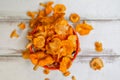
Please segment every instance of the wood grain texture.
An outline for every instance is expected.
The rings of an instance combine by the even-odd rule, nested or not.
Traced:
[[[7,16],[11,15],[14,16],[22,16],[26,17],[26,11],[31,10],[31,11],[35,11],[42,8],[42,7],[39,6],[40,1],[41,2],[54,1],[56,3],[62,3],[66,5],[67,9],[67,15],[68,17],[70,13],[74,13],[75,12],[81,15],[81,17],[89,19],[94,19],[101,18],[99,19],[103,18],[102,19],[108,18],[106,19],[113,18],[120,18],[120,8],[119,6],[120,0],[76,0],[78,1],[72,0],[30,0],[32,1],[24,0],[13,0],[9,1],[9,2],[8,4],[8,0],[0,0],[0,15],[4,16],[8,15]]]
[[[37,79],[42,80],[46,77],[50,78],[52,80],[71,80],[71,78],[69,77],[65,78],[59,71],[53,71],[48,75],[44,75],[42,72],[43,68],[39,68],[36,72],[32,70],[33,66],[30,62],[31,61],[25,61],[25,60],[21,58],[20,54],[16,53],[19,55],[15,56],[13,55],[15,54],[10,54],[6,52],[6,50],[2,52],[3,51],[1,51],[0,55],[4,55],[4,57],[0,57],[0,78],[3,80],[32,80]],[[94,29],[88,36],[79,36],[81,44],[82,45],[80,45],[82,49],[89,48],[94,49],[93,43],[98,40],[101,41],[102,41],[104,48],[112,48],[113,50],[118,52],[119,55],[120,49],[120,45],[118,45],[120,42],[120,36],[119,38],[120,30],[120,21],[110,21],[104,22],[88,21],[89,24],[93,25]],[[98,80],[104,79],[111,80],[116,79],[114,80],[119,80],[119,76],[120,70],[119,71],[120,61],[116,61],[118,62],[107,64],[105,64],[105,67],[100,71],[92,71],[94,70],[90,69],[89,64],[74,63],[71,69],[70,70],[72,74],[70,75],[75,75],[77,79],[78,80],[80,79],[85,80],[91,79],[94,80],[97,78],[98,78]],[[18,50],[20,49],[24,49],[25,43],[26,45],[25,34],[21,34],[20,38],[16,39],[10,39],[9,37],[9,33],[14,29],[17,27],[18,22],[13,22],[15,23],[1,23],[0,26],[0,45],[1,45],[0,47],[6,47],[13,48]],[[23,32],[25,33],[27,30]],[[107,77],[110,76],[112,77]],[[7,29],[6,27],[7,25]],[[21,44],[22,43],[24,44]]]
[[[33,70],[33,65],[28,61],[26,61],[20,58],[19,57],[17,61],[12,60],[14,61],[8,61],[10,60],[6,61],[0,62],[0,79],[5,80],[45,80],[43,79],[47,77],[51,80],[71,80],[71,77],[73,75],[75,76],[77,80],[87,80],[89,79],[96,80],[97,77],[97,80],[111,80],[116,79],[114,80],[119,80],[119,75],[120,71],[119,69],[120,63],[118,62],[113,63],[109,64],[105,63],[104,68],[100,71],[96,71],[92,70],[89,66],[89,64],[73,63],[72,67],[70,68],[71,76],[68,76],[70,77],[65,77],[58,71],[50,71],[50,74],[48,75],[43,74],[43,68],[40,68],[36,71]]]
[[[86,48],[94,49],[94,45],[93,45],[95,41],[100,41],[103,43],[103,47],[106,49],[113,49],[119,56],[120,54],[120,35],[119,37],[120,31],[120,4],[119,6],[120,0],[8,0],[0,0],[0,80],[45,80],[43,79],[47,77],[51,80],[71,80],[71,76],[66,78],[58,71],[53,71],[48,75],[43,74],[43,68],[39,68],[36,72],[32,70],[33,66],[30,62],[30,61],[22,59],[21,57],[21,53],[19,51],[19,53],[13,50],[11,51],[7,49],[14,49],[18,51],[24,49],[27,42],[26,38],[25,40],[25,35],[27,34],[28,28],[23,31],[18,30],[17,26],[19,22],[23,21],[28,22],[29,18],[26,15],[26,11],[30,10],[31,11],[35,11],[43,8],[39,6],[39,2],[42,2],[53,1],[56,3],[62,3],[66,5],[67,8],[66,15],[67,20],[71,12],[72,13],[77,13],[81,16],[81,20],[85,20],[94,27],[94,30],[87,36],[79,36],[80,44],[81,49],[88,49]],[[116,62],[112,63],[109,64],[105,63],[104,68],[100,71],[95,71],[90,68],[88,63],[86,64],[77,63],[73,63],[72,67],[70,68],[71,74],[71,75],[75,75],[77,80],[119,80],[120,78],[119,74],[120,72],[120,68],[119,70],[120,64],[120,60],[116,60]],[[9,36],[11,32],[13,29],[17,29],[17,30],[20,35],[21,36],[17,39],[11,39]]]
[[[94,42],[97,41],[101,41],[103,43],[103,47],[106,49],[109,48],[107,49],[112,49],[118,53],[120,53],[120,45],[117,44],[120,44],[120,36],[119,38],[120,30],[120,21],[114,21],[102,22],[88,21],[88,23],[92,25],[94,29],[89,35],[85,36],[79,36],[80,44],[81,49],[88,48],[94,49]],[[27,31],[28,29],[23,30],[25,31],[19,31],[18,29],[18,31],[20,35],[20,37],[16,39],[16,38],[11,39],[10,36],[9,38],[11,31],[17,28],[18,28],[17,25],[20,22],[16,22],[12,23],[1,23],[0,26],[1,26],[0,31],[0,51],[1,51],[0,55],[11,55],[9,54],[13,55],[13,53],[21,54],[20,53],[19,51],[24,49],[27,43],[26,37]],[[6,27],[7,25],[7,29]],[[11,50],[12,49],[14,50]],[[18,51],[15,51],[16,50]]]

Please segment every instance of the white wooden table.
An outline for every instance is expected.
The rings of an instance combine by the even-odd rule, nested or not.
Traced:
[[[80,15],[82,20],[85,20],[94,27],[94,29],[88,36],[84,36],[84,37],[79,36],[81,45],[80,46],[82,50],[87,49],[87,48],[94,49],[94,42],[98,40],[102,42],[105,49],[111,49],[115,51],[119,56],[120,54],[120,0],[52,0],[56,3],[60,3],[65,4],[67,8],[66,17],[68,17],[70,13],[74,12],[79,14]],[[31,10],[29,11],[34,11],[41,7],[39,6],[39,2],[45,2],[50,0],[0,0],[0,48],[5,47],[13,48],[18,49],[23,49],[27,41],[25,40],[24,40],[27,29],[23,31],[19,38],[17,39],[11,39],[10,40],[9,35],[13,29],[17,28],[17,24],[21,21],[5,21],[3,20],[7,17],[4,16],[20,17],[22,21],[22,19],[29,19],[26,15],[26,11]],[[9,54],[7,50],[3,51],[0,51],[0,80],[42,80],[46,77],[50,78],[50,80],[71,80],[71,77],[65,77],[58,71],[53,71],[48,75],[43,74],[42,69],[43,71],[43,68],[39,68],[36,72],[32,70],[33,66],[29,61],[24,60],[19,56],[20,54],[14,56],[13,54]],[[77,80],[120,80],[120,59],[118,59],[112,63],[105,63],[105,64],[104,68],[100,71],[95,71],[90,68],[88,63],[74,62],[71,68],[70,67],[71,75],[75,75]]]

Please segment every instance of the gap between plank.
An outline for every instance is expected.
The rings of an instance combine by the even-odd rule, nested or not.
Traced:
[[[0,16],[0,22],[15,22],[22,21],[29,22],[30,19],[28,17],[16,16]],[[85,21],[83,20],[88,21],[102,22],[115,21],[120,21],[120,18],[95,18],[97,19],[93,18],[89,19],[85,18],[81,18],[81,21]],[[67,17],[66,19],[68,19]]]

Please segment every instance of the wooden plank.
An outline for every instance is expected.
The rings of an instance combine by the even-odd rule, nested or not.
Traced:
[[[71,76],[68,77],[64,77],[59,71],[50,71],[50,74],[48,75],[43,74],[43,68],[40,68],[36,71],[32,70],[33,66],[30,62],[31,61],[26,61],[20,58],[17,58],[16,62],[15,60],[9,61],[10,60],[6,61],[0,62],[0,79],[5,80],[39,80],[37,79],[41,80],[45,80],[43,79],[47,77],[51,80],[71,80],[71,77],[72,75],[76,76],[76,79],[79,80],[79,79],[86,80],[90,79],[95,80],[96,80],[97,77],[98,79],[99,80],[111,80],[116,79],[114,80],[119,80],[120,76],[119,75],[120,71],[119,66],[120,66],[120,62],[118,61],[113,63],[107,64],[109,63],[104,63],[104,67],[103,69],[99,71],[95,71],[90,68],[89,65],[90,64],[81,64],[80,62],[78,63],[73,63],[72,67],[70,68]],[[14,59],[16,58],[11,58]]]
[[[120,1],[118,0],[91,0],[93,1],[89,0],[76,0],[78,1],[72,0],[58,0],[60,1],[56,0],[51,0],[54,1],[56,3],[62,3],[66,5],[67,9],[67,16],[71,13],[75,12],[81,15],[81,17],[89,19],[100,19],[98,18],[102,19],[100,18],[104,19],[107,18],[107,19],[111,18],[115,18],[113,19],[118,18],[116,19],[120,18],[120,9],[119,5]],[[12,15],[12,16],[16,15],[17,16],[26,16],[25,12],[29,10],[33,11],[39,9],[37,8],[41,8],[43,7],[39,7],[39,3],[42,2],[46,2],[50,0],[37,0],[31,1],[19,0],[21,1],[17,0],[19,1],[13,0],[9,1],[9,5],[7,0],[3,0],[1,1],[0,2],[0,13],[1,17],[2,15],[4,16],[8,15],[8,16]],[[15,4],[17,5],[14,5]]]
[[[94,28],[94,29],[89,35],[85,36],[79,36],[80,41],[80,45],[81,49],[86,49],[86,48],[90,49],[88,48],[94,49],[94,42],[97,41],[101,41],[103,43],[103,47],[106,49],[113,49],[115,51],[119,54],[120,54],[120,45],[117,44],[120,44],[120,39],[119,35],[120,33],[120,29],[119,24],[120,26],[120,21],[114,21],[102,22],[88,21],[88,23],[92,25]],[[19,22],[15,22],[11,23],[11,22],[6,24],[1,22],[0,25],[1,28],[0,29],[0,55],[8,55],[12,53],[13,51],[13,53],[17,52],[14,50],[19,50],[18,51],[25,48],[27,42],[26,38],[27,30],[29,29],[22,30],[24,31],[19,31],[17,26]],[[11,32],[13,32],[11,31],[15,29],[17,29],[20,35],[20,36],[17,40],[16,38],[12,39],[9,37]],[[11,50],[12,48],[13,50]]]

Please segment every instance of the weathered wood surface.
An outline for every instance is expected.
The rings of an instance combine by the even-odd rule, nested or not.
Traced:
[[[33,11],[38,9],[42,7],[38,7],[40,2],[53,1],[56,3],[62,3],[66,5],[67,9],[67,14],[69,15],[71,13],[76,12],[80,14],[82,18],[83,17],[90,19],[93,18],[95,19],[98,18],[106,19],[104,18],[120,18],[120,5],[119,7],[120,0],[76,0],[78,1],[72,0],[33,0],[35,1],[31,0],[33,1],[23,0],[16,0],[18,1],[14,0],[9,1],[7,0],[0,0],[0,15],[11,15],[15,16],[13,15],[19,16],[17,15],[23,16],[27,16],[25,15],[26,11],[30,10]],[[14,12],[19,12],[16,14],[12,13]],[[10,13],[6,13],[6,11],[8,12]]]
[[[97,41],[101,41],[103,43],[103,47],[106,49],[109,48],[107,49],[112,49],[118,53],[120,52],[120,45],[117,44],[120,44],[120,36],[119,38],[120,30],[120,21],[110,21],[104,22],[88,21],[88,23],[90,23],[94,28],[94,30],[87,36],[79,36],[80,42],[80,46],[82,49],[91,48],[89,49],[94,49],[94,42]],[[1,25],[0,32],[0,48],[1,52],[0,55],[5,55],[9,54],[10,55],[13,51],[13,53],[16,52],[14,49],[19,50],[24,49],[26,45],[27,42],[26,37],[27,29],[26,29],[23,31],[19,31],[20,35],[20,37],[18,38],[14,38],[12,39],[9,37],[12,30],[17,28],[17,26],[19,22],[8,23],[4,23],[0,22],[0,27]],[[9,50],[10,47],[10,52]],[[7,25],[7,29],[6,27]],[[18,54],[20,54],[19,52]]]
[[[19,50],[24,48],[26,44],[27,40],[25,40],[25,35],[27,31],[27,28],[23,31],[19,31],[20,35],[20,38],[16,39],[10,39],[9,36],[12,30],[16,28],[18,23],[23,20],[27,20],[30,19],[26,16],[25,12],[29,10],[34,11],[38,9],[39,3],[40,2],[45,2],[50,0],[30,0],[32,1],[26,0],[9,0],[11,1],[5,0],[0,0],[0,80],[44,80],[45,76],[50,78],[50,80],[71,80],[71,78],[70,77],[66,78],[63,77],[61,73],[57,71],[53,71],[48,75],[47,76],[42,73],[43,68],[39,68],[39,70],[35,71],[32,70],[33,66],[29,61],[26,61],[21,58],[21,54],[20,53],[14,54],[10,54],[15,52],[13,52],[6,50],[6,48],[15,49]],[[92,26],[93,24],[94,29],[90,34],[90,35],[82,37],[83,36],[79,36],[81,44],[81,49],[85,49],[87,48],[94,49],[94,45],[93,45],[95,41],[100,41],[102,42],[105,49],[112,49],[117,53],[120,55],[120,6],[120,0],[76,0],[78,1],[72,0],[51,0],[56,2],[54,3],[62,3],[66,5],[67,9],[67,13],[66,14],[68,19],[69,14],[75,12],[79,14],[80,14],[82,20],[87,20]],[[104,80],[119,80],[120,78],[119,74],[120,72],[120,63],[119,58],[116,62],[108,64],[109,63],[105,64],[105,67],[100,71],[94,71],[89,67],[88,63],[84,64],[78,63],[74,63],[71,69],[70,70],[72,75],[75,75],[77,78],[77,80]],[[9,15],[13,17],[13,21],[11,21],[12,18],[9,18]]]

